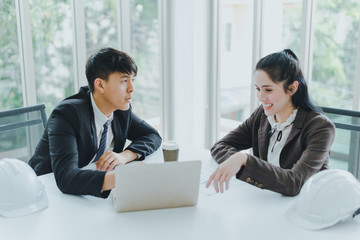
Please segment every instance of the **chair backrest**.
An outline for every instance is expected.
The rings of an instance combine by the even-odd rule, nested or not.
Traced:
[[[360,179],[360,111],[355,111],[333,108],[325,107],[321,107],[323,111],[334,123],[336,127],[336,133],[335,140],[332,146],[330,157],[330,167],[342,169],[350,171],[354,176]]]
[[[0,111],[0,158],[16,158],[28,162],[34,151],[42,135],[47,122],[47,119],[45,111],[45,104],[19,108],[10,110]]]

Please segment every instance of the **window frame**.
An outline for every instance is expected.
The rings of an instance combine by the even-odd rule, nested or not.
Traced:
[[[212,3],[213,8],[211,17],[212,27],[212,34],[211,55],[211,64],[209,65],[210,73],[210,88],[208,94],[209,98],[210,110],[209,118],[212,122],[207,128],[210,137],[206,147],[210,148],[214,142],[218,140],[219,136],[220,115],[219,117],[220,108],[219,93],[220,95],[219,80],[219,63],[218,61],[220,48],[219,41],[220,36],[219,23],[219,11],[221,1],[227,1],[225,0],[213,0]],[[300,64],[306,81],[310,91],[311,85],[313,62],[314,21],[314,15],[316,12],[316,0],[303,0],[301,41]],[[264,0],[254,0],[254,10],[253,15],[254,19],[253,38],[253,49],[252,64],[254,70],[255,68],[256,64],[261,57],[263,57],[263,27],[264,23],[263,17]],[[354,92],[360,92],[360,36],[357,45],[357,53],[354,86]],[[253,111],[259,104],[254,92],[253,90],[251,93],[250,109]],[[360,111],[360,94],[355,95],[352,109],[356,111]],[[360,168],[358,163],[355,167],[351,166],[351,170],[356,177],[360,178]],[[359,37],[360,35],[360,23],[359,25]],[[359,142],[354,143],[359,145]]]
[[[23,107],[37,105],[36,83],[34,69],[34,58],[32,36],[30,6],[29,0],[15,0],[16,13],[17,17],[18,39],[20,59],[21,81],[23,93]],[[173,115],[170,105],[164,104],[171,102],[170,90],[172,86],[165,81],[165,76],[170,76],[169,68],[170,48],[169,44],[170,40],[168,36],[170,27],[168,20],[170,17],[168,10],[170,4],[165,0],[158,0],[158,6],[160,25],[160,39],[161,45],[160,60],[163,67],[159,70],[160,80],[163,86],[161,90],[161,115],[160,113],[161,130],[166,136],[171,134],[173,127],[171,116]],[[76,93],[80,87],[87,84],[84,66],[88,56],[86,56],[86,36],[85,27],[84,0],[70,0],[72,12],[73,37],[74,41],[73,46],[74,86],[74,93]],[[118,48],[131,54],[130,4],[130,0],[116,1],[117,7],[117,36]]]

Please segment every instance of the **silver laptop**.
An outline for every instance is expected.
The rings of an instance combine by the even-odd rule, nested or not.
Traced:
[[[169,208],[189,206],[193,206],[197,204],[198,198],[200,179],[201,161],[197,160],[195,161],[174,162],[154,163],[148,164],[144,163],[128,164],[120,166],[115,169],[115,188],[112,192],[114,205],[118,212],[134,211],[154,209]]]

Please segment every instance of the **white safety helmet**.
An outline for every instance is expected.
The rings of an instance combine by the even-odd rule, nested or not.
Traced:
[[[6,158],[4,159],[0,159],[0,215],[7,217],[15,217],[27,215],[38,211],[48,206],[48,201],[44,186],[38,179],[33,169],[29,165],[22,161],[15,159],[10,159]]]
[[[295,204],[289,208],[285,215],[292,223],[306,229],[315,230],[329,227],[341,221],[351,219],[360,213],[360,182],[350,173],[344,170],[337,170],[324,170],[317,173],[308,179],[302,188]]]

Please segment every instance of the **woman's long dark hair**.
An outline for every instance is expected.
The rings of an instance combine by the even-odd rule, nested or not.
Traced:
[[[314,104],[309,97],[307,85],[302,72],[300,68],[299,62],[297,56],[290,49],[286,49],[282,51],[270,54],[259,60],[256,66],[256,70],[261,70],[266,72],[272,81],[276,82],[274,83],[284,82],[284,89],[286,93],[289,89],[289,87],[294,81],[298,81],[299,84],[298,89],[292,96],[292,102],[294,105],[296,107],[317,112],[322,112],[320,108]]]

